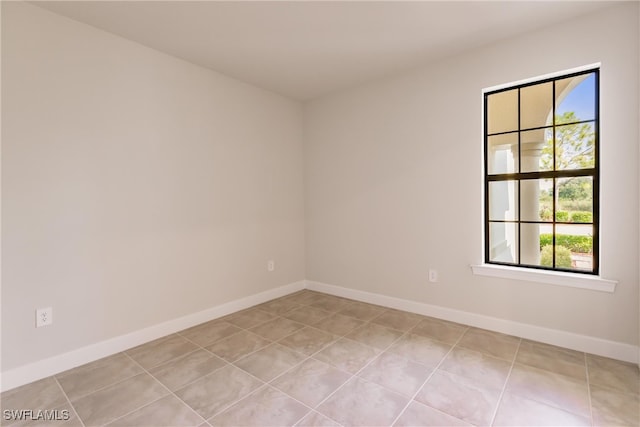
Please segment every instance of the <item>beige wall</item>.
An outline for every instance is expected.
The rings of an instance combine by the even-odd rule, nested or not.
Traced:
[[[302,112],[300,104],[26,4],[2,1],[2,371],[256,293],[304,279]],[[53,306],[55,324],[46,328],[34,329],[35,308]],[[276,260],[276,271],[268,274],[266,264],[269,259]]]
[[[630,3],[422,67],[417,70],[309,103],[305,111],[305,167],[307,279],[479,314],[631,344],[638,344],[638,140],[638,3]],[[468,266],[482,262],[482,88],[601,61],[601,143],[602,149],[601,240],[602,276],[620,281],[614,294],[530,282],[474,276]],[[428,283],[428,268],[439,270],[439,284]]]
[[[638,5],[632,3],[443,61],[389,79],[309,103],[305,110],[297,103],[26,4],[2,2],[2,372],[17,367],[305,278],[312,280],[631,344],[638,344],[639,168]],[[482,153],[481,120],[482,88],[595,62],[602,62],[602,274],[620,281],[615,294],[541,284],[473,276],[468,266],[482,261]],[[53,306],[55,325],[40,329],[33,328],[35,308]],[[427,283],[428,268],[439,270],[439,284]],[[277,271],[267,274],[266,260],[276,259]]]

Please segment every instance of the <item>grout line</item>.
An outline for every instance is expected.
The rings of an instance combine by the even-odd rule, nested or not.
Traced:
[[[208,421],[198,413],[189,405],[182,399],[178,396],[164,384],[160,381],[130,356],[127,354],[128,357],[142,369],[143,369],[145,373],[169,392],[169,394],[160,397],[142,406],[119,417],[109,422],[112,423],[117,420],[122,418],[134,412],[152,404],[156,402],[161,399],[171,395],[177,399],[181,402],[188,408],[205,422]]]
[[[83,421],[66,393],[58,380],[54,374],[52,377],[60,389],[71,409],[75,414],[77,419],[78,419],[83,427],[85,427],[84,421]]]
[[[239,398],[215,413],[205,422],[224,412],[242,400],[256,393],[260,390],[266,387],[270,387],[284,394],[309,409],[309,412],[305,413],[296,423],[300,422],[306,416],[314,410],[303,402],[272,385],[271,382],[291,371],[312,357],[290,348],[279,343],[279,341],[303,329],[308,325],[288,319],[281,315],[274,314],[275,317],[251,326],[251,329],[274,320],[280,318],[300,324],[304,326],[274,342],[253,332],[248,329],[242,328],[244,330],[271,342],[269,344],[260,348],[237,359],[232,362],[225,361],[229,365],[240,370],[250,376],[259,381],[263,384],[248,394]],[[267,382],[240,367],[235,364],[258,352],[276,344],[305,357],[299,362],[293,365]],[[297,307],[282,314],[286,314],[301,307]],[[206,350],[215,355],[216,354],[206,349]]]
[[[525,396],[519,393],[513,393],[521,398],[526,399],[551,408],[582,418],[590,418],[590,415],[587,415],[572,408],[568,408],[555,402],[545,401],[536,396]],[[551,375],[564,381],[568,381],[574,383],[579,383],[583,385],[581,380],[572,376],[554,371],[520,362],[518,362],[514,359],[513,368],[517,363],[528,369],[535,371],[539,371],[547,375]],[[583,384],[587,386],[587,394],[589,402],[589,413],[591,413],[590,391],[588,377]],[[522,342],[525,339],[521,339]],[[586,353],[582,353],[586,356]],[[509,376],[511,375],[511,370]]]
[[[210,420],[223,413],[243,400],[255,394],[264,388],[268,386],[264,381],[250,374],[248,374],[260,381],[262,384],[255,388],[255,389],[233,401],[228,404],[215,412],[211,417],[205,419],[205,423],[206,421],[210,426],[209,420]],[[242,371],[245,372],[247,371]]]
[[[335,420],[320,412],[314,409],[312,409],[312,410],[299,420],[295,423],[294,422],[293,427],[301,427],[300,422],[305,418],[311,414],[318,414],[318,415],[334,422],[340,426],[342,427],[343,425]]]
[[[260,382],[261,384],[257,386],[254,390],[252,390],[246,394],[232,401],[228,404],[215,412],[212,416],[204,420],[209,424],[209,420],[219,415],[233,406],[244,399],[256,393],[260,390],[268,386],[268,383],[252,374],[247,372],[236,366],[230,364],[231,367],[241,370],[244,373],[250,376]],[[191,406],[187,404],[189,407]]]
[[[593,408],[591,392],[591,386],[589,372],[588,362],[586,353],[584,353],[585,371],[586,375],[587,387],[588,396],[589,408],[591,425],[595,427],[595,422],[593,414]]]
[[[108,388],[119,384],[123,382],[131,379],[146,372],[137,372],[125,378],[119,380],[100,387],[87,393],[79,395],[78,397],[74,398],[76,402],[87,397],[88,396],[97,392],[102,391]],[[126,357],[130,358],[130,356],[123,352],[122,352]],[[137,363],[136,361],[136,365],[138,365]]]
[[[404,332],[400,335],[386,347],[377,354],[357,371],[350,375],[352,376],[348,379],[334,391],[328,395],[316,405],[316,409],[319,407],[342,389],[355,378],[363,381],[372,383],[385,389],[397,394],[402,395],[396,391],[388,389],[387,387],[372,382],[358,376],[359,372],[360,373],[375,361],[383,354],[387,351],[397,342],[410,332],[411,329]],[[342,338],[356,342],[379,351],[380,349],[365,344],[358,341],[352,340],[343,335]],[[340,422],[322,413],[321,414],[328,418],[341,424]],[[365,324],[371,322],[366,322]]]
[[[186,357],[202,349],[212,356],[217,358],[224,362],[222,366],[181,386],[180,390],[229,366],[240,370],[260,382],[253,391],[235,400],[212,415],[209,419],[219,415],[244,399],[268,387],[278,391],[309,409],[294,425],[299,423],[309,415],[315,413],[339,423],[316,409],[327,401],[356,377],[360,380],[372,383],[396,394],[405,395],[380,384],[368,380],[359,376],[362,372],[376,361],[400,340],[412,334],[421,321],[404,331],[389,327],[373,321],[391,311],[414,314],[424,319],[433,319],[444,322],[444,320],[368,303],[310,290],[301,290],[233,313],[195,325],[186,329],[192,329],[210,322],[225,322],[239,329],[234,333],[214,341],[207,346],[229,339],[239,334],[243,331],[258,335],[269,343],[231,362],[227,361],[203,346],[194,342],[182,334],[184,330],[169,334],[148,342],[166,339],[173,335],[179,336],[197,348],[148,369],[155,369],[169,364]],[[310,359],[328,364],[334,369],[349,375],[346,381],[335,390],[323,399],[313,408],[270,383],[294,370]],[[274,344],[278,344],[304,357],[300,362],[296,363],[278,375],[267,382],[237,366],[236,363]],[[318,354],[343,339],[354,342],[366,347],[374,349],[376,353],[371,360],[354,373],[346,371],[331,364],[315,358]],[[314,326],[285,317],[294,311],[306,308],[313,308],[329,312],[325,318],[319,320],[316,324],[338,314],[362,321],[363,324],[343,334],[335,334],[318,328]],[[318,303],[317,296],[326,296],[336,298],[349,303],[355,302],[385,308],[382,312],[368,320],[364,320],[340,312],[348,308],[348,304],[336,312],[311,305]],[[145,373],[149,375],[158,383],[170,393],[162,396],[110,421],[111,423],[171,395],[187,406],[194,413],[208,425],[208,421],[140,364],[128,352],[132,349],[127,349],[108,357],[120,354],[129,359],[142,370],[127,377],[77,397],[74,401],[82,399],[90,395],[114,386]],[[304,329],[309,328],[329,335],[333,338],[312,354],[308,355],[285,345],[280,342],[286,338]],[[402,332],[398,337],[382,350],[369,344],[346,337],[351,333],[371,325],[380,326]],[[250,330],[275,320],[279,318],[303,325],[302,327],[274,341],[261,336]],[[466,329],[442,358],[392,422],[396,422],[407,410],[416,397],[439,369],[452,351],[456,348],[463,348],[458,345],[464,336],[471,328],[467,325],[463,325]],[[274,316],[247,327],[240,327],[224,319],[251,310],[256,310]],[[309,292],[307,302],[289,301],[295,307],[280,314],[274,313],[260,308],[265,304],[280,300],[285,300],[292,295],[299,294]],[[494,423],[519,353],[523,340],[521,337],[491,419],[490,426]],[[588,397],[591,424],[594,425],[593,410],[587,353],[584,352]],[[50,376],[56,381],[66,400],[82,425],[85,425],[55,374]],[[422,337],[441,342],[433,337],[417,334]],[[425,405],[446,415],[451,415],[430,406]],[[558,408],[570,413],[574,413],[562,408]],[[135,347],[143,346],[149,343],[145,343]]]
[[[149,367],[148,370],[160,368],[164,367],[166,365],[176,362],[181,359],[189,356],[198,351],[202,350],[202,348],[198,346],[198,347],[186,353],[177,356],[167,361],[160,364]],[[135,361],[132,356],[131,356],[127,354],[128,357]],[[138,362],[137,364],[141,367],[142,367]],[[147,368],[142,368],[145,369]]]
[[[228,324],[241,330],[234,332],[219,339],[211,343],[205,345],[212,345],[214,342],[231,337],[238,334],[244,330],[244,329],[223,320],[219,320],[220,321]],[[183,334],[185,330],[181,330],[173,334],[177,335],[193,344],[201,348],[205,347],[202,345],[197,343]],[[188,329],[196,328],[201,326],[207,323],[217,321],[219,319],[214,319],[211,321],[204,322],[193,327]],[[141,344],[144,345],[146,344]]]
[[[502,402],[503,397],[508,383],[514,367],[522,342],[522,338],[519,339],[518,345],[514,354],[508,374],[506,378],[500,394],[495,408],[492,415],[489,425],[493,426],[499,408]]]
[[[223,362],[223,365],[205,374],[198,377],[193,380],[186,383],[180,386],[176,391],[183,389],[204,378],[209,376],[230,365],[230,363],[216,355],[207,350],[203,348],[201,348],[195,351],[203,350],[207,353]],[[157,381],[161,382],[154,374],[148,371],[149,375],[153,376]],[[174,362],[178,359],[173,359]]]
[[[451,347],[448,351],[441,359],[424,381],[417,389],[403,409],[399,413],[390,425],[394,425],[406,411],[413,401],[415,401],[416,397],[433,376],[448,357],[449,355],[462,339],[469,329],[467,326],[465,330]],[[417,325],[406,332],[409,333],[418,326]],[[449,416],[453,416],[452,415],[444,413]],[[430,407],[430,405],[426,405]]]
[[[337,367],[312,357],[343,338],[361,344],[379,351],[379,349],[357,341],[347,338],[346,335],[367,325],[371,321],[363,321],[363,324],[341,335],[322,330],[309,325],[304,325],[337,338],[331,340],[318,350],[310,355],[306,355],[281,344],[279,344],[297,353],[307,356],[302,360],[269,381],[268,385],[281,392],[296,401],[311,409],[311,412],[315,412],[342,425],[340,422],[320,412],[315,409],[323,403],[339,390],[347,383],[353,379],[356,375],[352,373],[344,371]],[[271,383],[274,381],[292,371],[296,368],[301,365],[309,359],[312,359],[318,362],[326,364],[339,371],[351,376],[335,390],[323,399],[313,408],[290,395]],[[358,371],[359,372],[379,357],[383,353],[406,334],[406,331],[395,340]],[[307,413],[293,425],[298,423],[310,413]],[[300,330],[281,338],[281,340],[294,334]],[[336,312],[332,312],[327,318],[338,313]]]

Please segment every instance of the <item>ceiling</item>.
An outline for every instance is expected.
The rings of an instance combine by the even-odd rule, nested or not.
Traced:
[[[430,62],[437,59],[550,25],[613,5],[610,1],[374,1],[299,1],[36,1],[31,3],[229,76],[299,100],[306,100]]]

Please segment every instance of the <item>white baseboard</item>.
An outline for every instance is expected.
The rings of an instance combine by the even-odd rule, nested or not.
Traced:
[[[300,281],[226,303],[195,313],[123,335],[119,336],[0,373],[0,391],[6,391],[17,387],[114,354],[196,325],[306,288],[312,290],[374,304],[438,318],[576,350],[639,364],[639,348],[632,345],[579,334],[522,323],[383,295],[311,281]]]
[[[114,354],[179,331],[279,297],[301,290],[305,288],[305,281],[300,281],[229,302],[198,312],[174,319],[149,327],[103,341],[6,371],[0,374],[0,391],[5,391],[64,371]]]
[[[320,292],[419,314],[442,319],[523,338],[584,352],[638,364],[639,360],[639,347],[629,344],[607,340],[600,338],[577,334],[560,330],[547,328],[453,309],[399,298],[312,281],[306,281],[306,288]]]

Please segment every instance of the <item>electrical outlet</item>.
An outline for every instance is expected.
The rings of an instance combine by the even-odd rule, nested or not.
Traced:
[[[267,263],[267,271],[272,272],[275,270],[275,261],[273,260],[269,260]]]
[[[53,308],[50,307],[46,308],[36,309],[36,326],[37,328],[50,325],[53,323],[52,309]]]
[[[436,283],[438,280],[438,274],[437,270],[431,269],[429,269],[429,282]]]

